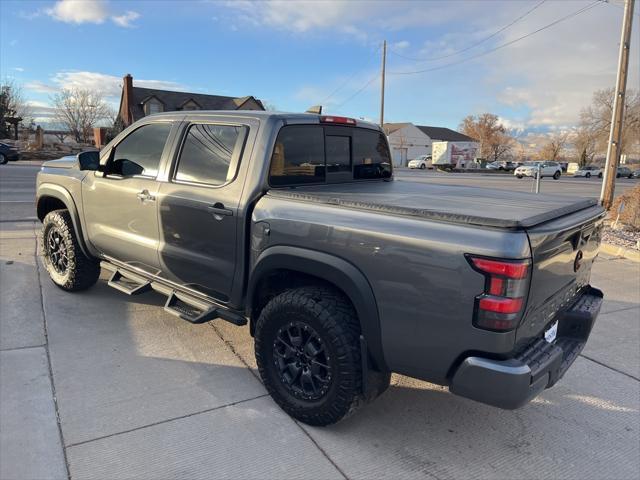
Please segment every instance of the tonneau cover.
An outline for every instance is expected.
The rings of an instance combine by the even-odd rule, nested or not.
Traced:
[[[597,205],[596,198],[583,198],[560,195],[538,194],[495,189],[460,186],[454,186],[395,180],[387,182],[359,182],[310,186],[269,190],[268,195],[273,197],[294,199],[335,205],[390,214],[414,216],[443,221],[515,229],[527,228],[565,215]]]

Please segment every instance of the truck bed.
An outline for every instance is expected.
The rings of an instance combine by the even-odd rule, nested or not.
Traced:
[[[387,182],[364,182],[307,186],[285,189],[272,189],[267,194],[271,196],[316,202],[398,215],[416,216],[441,221],[513,229],[524,229],[597,205],[596,198],[579,198],[560,195],[538,194],[474,187],[453,186],[401,181]]]

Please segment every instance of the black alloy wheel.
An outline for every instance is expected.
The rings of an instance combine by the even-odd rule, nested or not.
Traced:
[[[332,376],[331,360],[321,336],[310,326],[300,321],[295,321],[283,326],[278,330],[273,345],[273,361],[285,388],[294,396],[301,399],[313,401],[322,398],[330,387]]]
[[[68,250],[63,236],[57,228],[52,227],[47,234],[46,240],[44,244],[45,250],[45,254],[50,259],[51,265],[58,274],[63,275],[67,273],[69,263]]]

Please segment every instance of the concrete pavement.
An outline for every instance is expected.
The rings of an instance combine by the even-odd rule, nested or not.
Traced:
[[[390,388],[383,396],[348,420],[328,428],[314,428],[297,423],[283,413],[266,394],[256,372],[252,341],[247,328],[238,328],[220,320],[196,327],[165,313],[155,293],[131,298],[107,287],[104,279],[86,293],[70,294],[56,288],[37,261],[35,235],[40,224],[28,221],[34,207],[25,203],[13,210],[0,212],[0,454],[0,479],[82,478],[471,478],[638,478],[640,466],[640,265],[601,254],[594,268],[592,283],[605,291],[606,301],[587,348],[561,381],[529,405],[517,411],[501,411],[449,394],[445,388],[395,375]],[[14,167],[22,179],[8,180],[2,167],[0,200],[29,201],[27,167]],[[6,186],[17,187],[10,196]]]

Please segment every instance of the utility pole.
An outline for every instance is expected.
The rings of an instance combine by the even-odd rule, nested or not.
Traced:
[[[607,209],[611,207],[613,200],[616,176],[621,153],[621,142],[628,67],[634,4],[636,0],[625,0],[624,12],[620,45],[618,68],[612,117],[603,182],[602,187],[600,201],[603,207]]]
[[[381,83],[381,96],[380,119],[380,126],[383,127],[384,121],[384,111],[385,89],[385,80],[386,58],[386,51],[387,43],[385,39],[383,43],[382,56]]]

